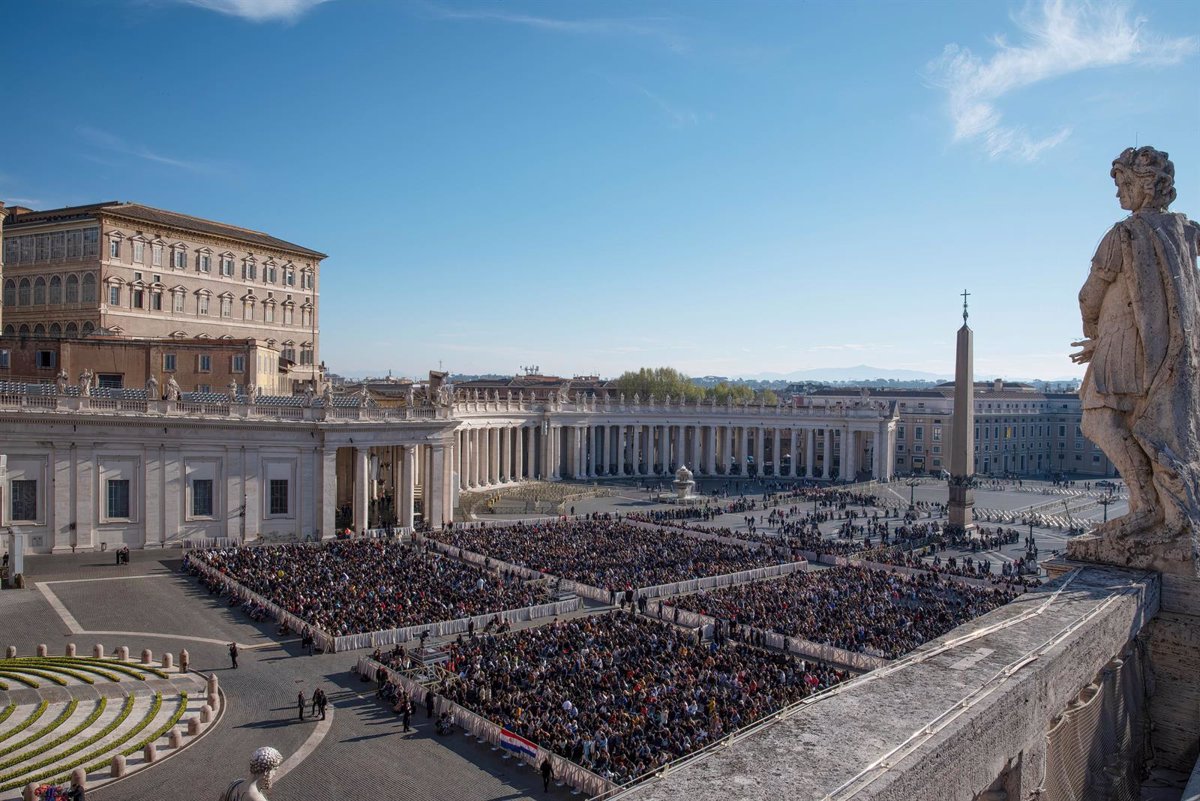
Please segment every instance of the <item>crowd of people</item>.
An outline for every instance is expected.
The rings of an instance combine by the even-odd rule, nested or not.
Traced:
[[[649,587],[702,577],[722,575],[777,564],[784,560],[774,554],[773,549],[754,544],[740,545],[684,536],[631,524],[614,516],[590,515],[588,519],[570,519],[522,522],[504,526],[455,527],[428,535],[456,547],[594,587],[612,590]]]
[[[736,632],[738,627],[748,627],[892,659],[897,657],[1012,599],[1016,594],[1007,588],[981,589],[946,580],[932,573],[908,575],[850,565],[824,570],[791,574],[779,579],[735,586],[672,599],[673,606],[728,621]]]
[[[451,700],[618,784],[625,782],[722,738],[727,734],[845,678],[845,674],[783,653],[771,652],[733,641],[700,643],[686,630],[617,610],[603,615],[564,621],[503,636],[488,635],[465,638],[450,646],[446,669],[457,675],[438,691]]]
[[[401,628],[482,615],[549,602],[545,585],[525,582],[516,576],[479,568],[433,552],[385,539],[335,540],[318,546],[297,544],[274,547],[246,547],[189,551],[184,567],[199,561],[332,637]],[[232,586],[223,580],[204,579],[211,592],[232,593]],[[252,618],[263,619],[268,611],[248,598],[243,604]]]
[[[1041,586],[1041,580],[1033,569],[1037,567],[1036,562],[1027,562],[1026,557],[1020,557],[1013,561],[1004,561],[998,570],[993,570],[995,564],[990,559],[967,556],[949,556],[943,559],[934,545],[926,548],[910,551],[899,548],[882,548],[861,554],[863,558],[873,562],[924,570],[935,574],[985,580],[1014,590],[1019,587],[1023,590]]]

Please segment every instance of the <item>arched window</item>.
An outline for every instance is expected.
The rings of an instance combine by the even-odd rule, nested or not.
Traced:
[[[11,337],[16,335],[16,330],[12,324],[7,324],[4,328],[3,334],[7,337]]]
[[[95,303],[97,298],[96,281],[96,277],[94,273],[85,273],[82,280],[82,302],[87,303]]]
[[[55,305],[61,305],[63,299],[62,286],[62,281],[61,277],[56,275],[52,277],[49,283],[49,288],[48,299],[50,304]]]
[[[66,282],[65,301],[69,304],[78,303],[80,298],[79,293],[79,279],[77,275],[72,274],[67,277]]]
[[[89,321],[83,323],[82,330],[82,335],[87,336],[93,333],[95,329],[94,324]]]
[[[39,323],[34,328],[33,334],[35,338],[45,338],[46,334],[46,330],[44,325]]]
[[[66,325],[65,332],[66,337],[71,338],[78,336],[78,325],[74,322],[70,322]]]
[[[17,290],[15,280],[9,279],[5,281],[3,289],[3,305],[7,307],[12,307],[16,305],[17,299]]]
[[[33,291],[33,305],[45,305],[46,301],[46,283],[44,278],[39,276],[35,281]]]
[[[28,306],[31,302],[31,284],[27,278],[22,278],[19,285],[18,294],[18,305],[23,306]]]
[[[28,337],[30,334],[30,327],[26,324],[22,324],[19,329],[18,334],[23,337]]]
[[[60,338],[62,335],[62,329],[59,323],[55,322],[50,325],[49,330],[49,335],[54,338]]]

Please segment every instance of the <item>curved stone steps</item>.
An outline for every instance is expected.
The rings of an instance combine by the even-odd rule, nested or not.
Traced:
[[[36,706],[28,705],[24,708],[27,710],[24,714],[19,715],[15,721],[0,734],[0,743],[19,734],[23,731],[38,721],[44,714],[49,706],[45,701]]]
[[[0,773],[24,761],[27,756],[21,752],[27,749],[29,754],[37,754],[45,747],[45,743],[53,738],[48,737],[74,717],[79,705],[77,700],[73,699],[58,710],[57,716],[46,725],[28,728],[24,736],[0,747]]]

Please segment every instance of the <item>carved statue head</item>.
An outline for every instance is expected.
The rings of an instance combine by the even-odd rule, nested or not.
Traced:
[[[270,789],[275,772],[283,762],[283,757],[279,751],[271,747],[261,747],[255,751],[251,758],[250,769],[260,788],[264,790]]]
[[[1174,166],[1167,153],[1147,146],[1139,148],[1127,148],[1112,164],[1111,175],[1119,188],[1117,194],[1122,208],[1134,212],[1144,209],[1163,211],[1177,198],[1174,183]]]

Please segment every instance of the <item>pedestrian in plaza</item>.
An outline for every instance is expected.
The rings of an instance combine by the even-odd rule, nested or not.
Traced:
[[[411,715],[413,710],[411,703],[406,703],[403,709],[403,732],[409,732],[410,730]]]
[[[550,758],[547,756],[540,765],[540,770],[543,780],[544,792],[548,792],[550,783],[553,778],[553,767]]]
[[[306,703],[306,699],[303,691],[302,690],[298,692],[297,700],[298,712],[298,721],[303,722],[305,713]]]
[[[236,642],[230,642],[228,648],[228,650],[231,661],[231,665],[233,669],[238,669],[238,655],[239,651]]]
[[[427,713],[427,719],[432,718],[434,710],[435,696],[432,689],[427,689],[424,700]]]
[[[320,704],[320,700],[323,695],[323,690],[317,688],[314,692],[311,698],[311,705],[310,716],[316,717],[318,713]]]
[[[321,721],[326,719],[326,712],[328,704],[328,699],[323,689],[318,689],[319,699],[318,709],[319,709]]]

